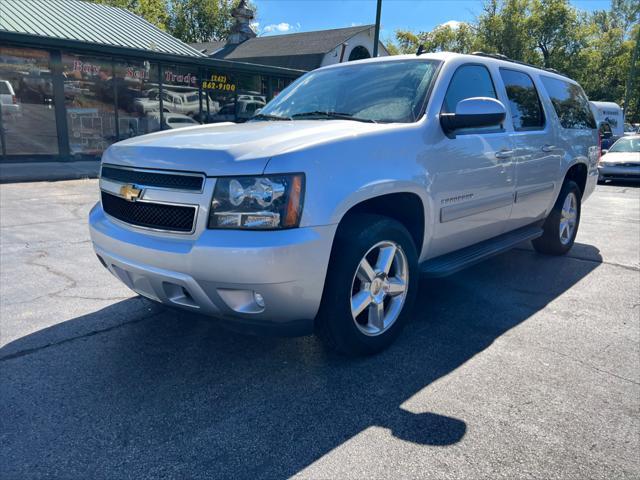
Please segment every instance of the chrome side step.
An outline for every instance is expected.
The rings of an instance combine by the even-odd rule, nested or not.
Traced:
[[[518,229],[482,242],[426,261],[420,265],[420,269],[423,276],[430,277],[444,277],[498,254],[502,253],[511,249],[520,243],[540,237],[544,233],[539,224],[535,224]]]

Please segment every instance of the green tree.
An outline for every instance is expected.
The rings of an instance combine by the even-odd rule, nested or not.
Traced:
[[[226,38],[234,22],[231,12],[239,2],[239,0],[170,0],[172,13],[170,23],[170,32],[175,36],[188,43],[203,42],[213,40],[221,40]]]
[[[476,21],[458,29],[441,26],[427,32],[397,31],[394,45],[400,53],[414,52],[422,43],[427,51],[445,50],[463,53],[478,51],[503,54],[510,58],[547,68],[555,69],[578,81],[582,85],[590,99],[613,101],[624,106],[627,119],[631,121],[640,121],[640,16],[640,3],[636,0],[612,0],[610,10],[588,13],[579,11],[570,5],[569,0],[486,0]],[[623,105],[626,97],[628,105]]]
[[[386,46],[391,48],[390,52],[396,50],[400,53],[415,53],[419,46],[423,45],[426,51],[454,51],[462,53],[470,53],[474,51],[476,36],[472,26],[466,23],[462,23],[454,27],[447,25],[442,25],[429,32],[422,32],[417,34],[407,31],[400,31],[396,32],[397,45],[392,43]]]

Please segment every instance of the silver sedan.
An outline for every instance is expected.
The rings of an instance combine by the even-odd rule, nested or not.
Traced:
[[[613,144],[609,150],[603,150],[604,155],[602,156],[598,165],[599,177],[599,181],[614,180],[640,180],[640,135],[622,137]]]

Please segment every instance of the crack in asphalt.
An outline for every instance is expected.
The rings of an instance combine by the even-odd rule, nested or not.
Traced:
[[[580,359],[576,358],[569,354],[564,353],[550,348],[540,344],[539,347],[542,349],[569,359],[583,366],[599,372],[606,374],[635,385],[640,385],[640,382],[627,378],[607,370],[602,369],[592,364]]]
[[[124,326],[140,323],[146,320],[150,320],[163,313],[161,310],[148,316],[145,316],[105,328],[91,331],[84,334],[66,338],[56,342],[49,343],[35,347],[22,350],[3,356],[0,356],[0,362],[2,362],[18,358],[35,353],[45,349],[58,346],[63,345],[76,340],[79,340],[115,330]]]
[[[631,265],[627,265],[614,262],[610,262],[603,260],[597,260],[592,258],[573,255],[565,255],[564,258],[569,259],[573,259],[597,264],[613,266],[614,267],[619,267],[627,270],[636,272],[640,271],[640,267],[638,267]],[[521,248],[515,248],[512,250],[523,252],[529,252],[534,253],[534,250],[529,249],[520,247]]]

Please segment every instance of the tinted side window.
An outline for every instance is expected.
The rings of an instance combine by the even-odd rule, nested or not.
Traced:
[[[500,69],[501,76],[505,85],[506,90],[509,101],[510,109],[515,131],[542,129],[544,125],[544,115],[538,95],[534,84],[530,76],[525,73],[508,69]]]
[[[541,79],[550,97],[555,110],[560,120],[562,127],[570,129],[596,129],[596,124],[588,100],[582,89],[578,85],[557,79],[549,77],[542,76]]]
[[[479,65],[465,65],[458,68],[454,74],[447,91],[444,101],[443,112],[448,113],[454,113],[457,104],[462,100],[474,97],[484,97],[497,98],[494,86],[489,72],[486,67]]]

